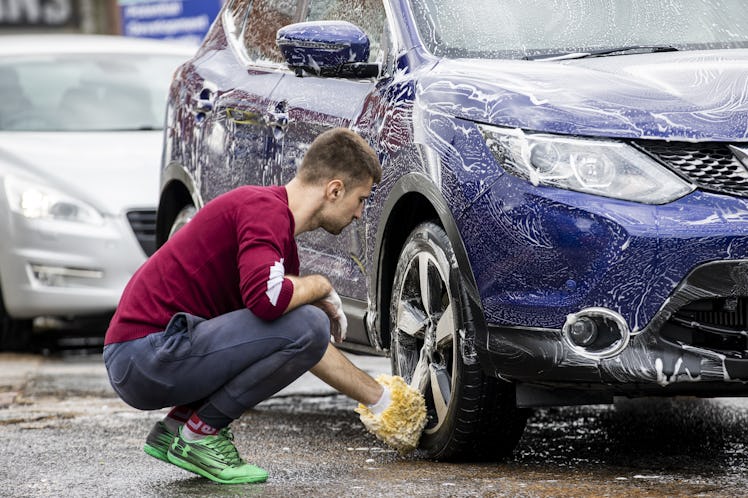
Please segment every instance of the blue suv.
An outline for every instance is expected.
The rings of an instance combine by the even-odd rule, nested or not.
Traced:
[[[616,396],[742,396],[748,394],[748,23],[748,4],[742,0],[600,1],[471,0],[229,0],[195,56],[175,73],[168,103],[156,238],[161,245],[210,199],[242,184],[282,184],[290,180],[312,139],[330,127],[349,127],[364,136],[379,154],[384,173],[359,221],[337,237],[318,231],[298,240],[303,273],[325,273],[343,297],[350,324],[348,350],[390,355],[393,371],[424,392],[430,416],[420,445],[424,457],[439,459],[495,459],[512,453],[524,429],[529,407],[611,403]]]

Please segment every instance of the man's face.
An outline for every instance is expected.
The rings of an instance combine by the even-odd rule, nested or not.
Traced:
[[[361,217],[365,201],[370,196],[373,182],[370,180],[365,183],[349,188],[342,187],[336,195],[331,196],[328,205],[323,214],[320,226],[328,232],[334,235],[340,234],[345,227],[355,220]]]

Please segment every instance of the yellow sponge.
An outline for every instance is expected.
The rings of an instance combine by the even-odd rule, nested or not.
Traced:
[[[375,380],[390,390],[391,394],[391,403],[380,415],[374,415],[365,404],[361,404],[355,409],[365,427],[378,438],[404,455],[416,448],[426,422],[426,412],[425,401],[421,393],[407,384],[402,377],[381,374]]]

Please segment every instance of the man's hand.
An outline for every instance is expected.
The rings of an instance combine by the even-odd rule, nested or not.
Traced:
[[[346,338],[347,328],[347,319],[343,311],[342,302],[336,291],[333,288],[328,295],[316,303],[330,318],[331,326],[331,333],[336,343],[341,343]]]

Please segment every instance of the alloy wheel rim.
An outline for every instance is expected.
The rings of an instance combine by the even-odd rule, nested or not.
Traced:
[[[413,387],[424,394],[430,419],[424,432],[435,433],[447,419],[450,402],[454,388],[453,381],[455,377],[455,321],[449,284],[436,257],[428,252],[419,252],[408,264],[396,303],[395,343],[398,373]]]

